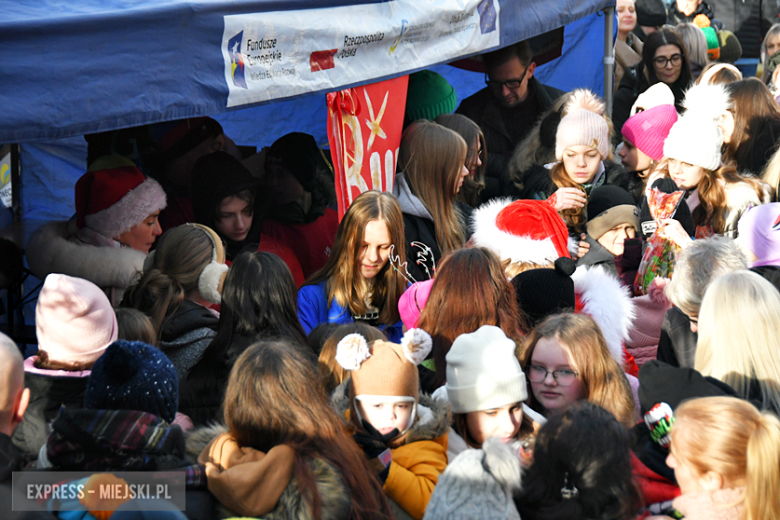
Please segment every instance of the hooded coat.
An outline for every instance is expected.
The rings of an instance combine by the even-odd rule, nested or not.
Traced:
[[[104,291],[114,307],[120,303],[125,289],[134,283],[142,271],[146,254],[131,248],[122,246],[114,240],[112,246],[98,246],[82,241],[77,235],[78,229],[75,218],[68,221],[56,221],[45,224],[32,235],[26,249],[26,254],[32,273],[43,281],[49,273],[59,273],[88,280],[92,282]]]
[[[199,463],[205,466],[209,489],[219,502],[217,518],[229,518],[239,515],[274,520],[313,520],[314,516],[293,474],[296,456],[293,449],[285,445],[277,446],[266,453],[247,447],[239,446],[223,425],[214,425],[193,430],[187,439],[187,451],[192,456],[197,456]],[[347,520],[350,516],[351,499],[339,471],[324,459],[304,457],[305,463],[310,465],[317,489],[322,499],[321,520]]]
[[[389,499],[403,510],[416,520],[422,519],[438,479],[447,466],[448,433],[451,421],[451,413],[447,402],[434,399],[421,393],[418,406],[418,420],[401,438],[391,442],[392,461],[389,467],[389,472],[383,488]],[[348,389],[349,385],[343,383],[334,392],[332,399],[333,406],[341,416],[348,417],[351,406]]]

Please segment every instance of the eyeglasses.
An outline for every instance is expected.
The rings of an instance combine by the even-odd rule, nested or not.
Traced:
[[[499,81],[490,79],[487,73],[485,73],[485,82],[488,86],[497,90],[505,86],[506,87],[511,90],[519,88],[524,80],[529,68],[530,67],[526,67],[523,73],[519,79],[513,79],[505,81]]]
[[[552,374],[555,381],[562,386],[568,386],[572,384],[579,374],[573,370],[567,369],[562,369],[550,371],[543,367],[534,365],[530,365],[527,369],[528,373],[528,377],[531,382],[538,383],[544,382],[546,379],[548,374]]]
[[[673,66],[681,65],[680,64],[684,55],[677,53],[668,58],[663,56],[659,56],[654,58],[653,62],[656,68],[665,68],[670,61]]]

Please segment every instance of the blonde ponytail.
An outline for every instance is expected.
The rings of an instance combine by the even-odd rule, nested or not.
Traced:
[[[780,518],[780,419],[768,412],[763,412],[756,419],[755,428],[747,443],[746,493],[745,502],[745,520],[758,520],[766,518]]]

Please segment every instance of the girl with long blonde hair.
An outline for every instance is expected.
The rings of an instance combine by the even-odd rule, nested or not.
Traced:
[[[405,277],[391,265],[390,255],[405,259],[404,227],[401,209],[396,199],[389,193],[369,191],[358,196],[349,208],[338,228],[333,249],[325,266],[310,277],[299,291],[298,300],[298,313],[301,324],[307,334],[318,325],[325,323],[341,324],[362,321],[380,328],[391,341],[400,341],[402,329],[398,307],[398,302],[406,287]]]
[[[732,397],[706,397],[685,402],[675,410],[675,421],[671,431],[671,449],[666,464],[673,469],[682,494],[673,501],[673,506],[689,520],[720,518],[739,520],[780,519],[780,420],[772,413],[760,412],[748,402]]]
[[[526,372],[531,388],[528,403],[532,409],[546,416],[567,408],[576,401],[586,400],[602,407],[614,414],[618,421],[628,428],[632,427],[636,421],[635,403],[629,382],[620,365],[612,355],[597,324],[590,317],[580,314],[565,313],[551,316],[538,325],[527,338],[520,360]]]
[[[753,401],[761,408],[780,413],[780,340],[777,335],[777,325],[780,321],[780,294],[770,282],[753,272],[744,269],[719,276],[707,287],[699,313],[698,341],[694,361],[694,368],[706,376],[711,376],[732,386],[741,397]]]
[[[458,203],[457,196],[469,173],[466,163],[468,147],[464,139],[456,132],[436,123],[425,121],[417,121],[408,127],[403,134],[399,153],[397,174],[393,193],[397,198],[403,214],[408,269],[415,281],[422,281],[434,277],[435,265],[444,253],[463,247],[470,235],[468,224],[470,207]]]

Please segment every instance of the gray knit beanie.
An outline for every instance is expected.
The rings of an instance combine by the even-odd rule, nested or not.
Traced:
[[[469,520],[473,519],[492,520],[520,520],[520,516],[514,503],[513,494],[520,489],[521,479],[520,459],[516,451],[496,437],[486,439],[482,449],[470,449],[463,452],[449,464],[439,479],[427,507],[423,520]]]
[[[461,335],[456,338],[446,357],[447,390],[453,413],[467,413],[492,409],[523,401],[528,397],[524,373],[515,355],[516,344],[498,327],[486,325],[481,327],[475,332]]]

